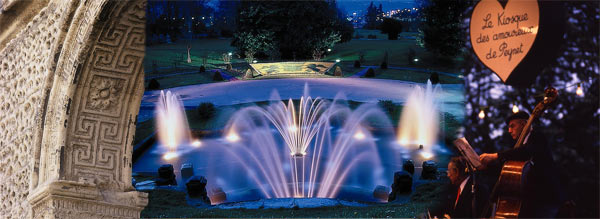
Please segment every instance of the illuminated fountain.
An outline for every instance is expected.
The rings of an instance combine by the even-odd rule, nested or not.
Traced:
[[[392,184],[387,176],[392,175],[396,167],[385,167],[384,163],[391,164],[400,163],[395,156],[395,150],[392,144],[377,144],[371,130],[377,130],[379,135],[393,136],[394,132],[389,120],[376,104],[364,104],[352,111],[338,95],[332,102],[317,98],[313,98],[308,95],[308,87],[306,84],[304,94],[299,101],[288,100],[286,105],[275,91],[272,95],[272,102],[266,107],[252,106],[241,109],[230,119],[225,129],[225,140],[229,143],[222,147],[237,160],[265,198],[312,197],[335,198],[344,185],[350,185],[370,192],[378,185]],[[230,178],[221,182],[236,180]]]
[[[434,88],[429,80],[425,88],[418,86],[410,93],[403,108],[399,124],[398,133],[397,135],[399,144],[405,147],[413,147],[423,151],[419,152],[423,158],[428,159],[433,156],[432,148],[437,142],[440,121],[439,119],[438,104],[435,100],[435,95],[439,94],[440,86],[437,84]]]
[[[192,141],[186,116],[183,106],[177,94],[167,91],[166,94],[161,90],[159,100],[156,106],[155,113],[157,132],[158,140],[166,152],[163,157],[163,159],[168,160],[172,159],[178,156],[177,150],[179,145],[186,144],[191,144],[198,147],[200,143],[199,141]]]
[[[394,172],[401,169],[402,158],[413,157],[407,153],[407,149],[416,148],[423,144],[423,150],[414,150],[426,159],[431,159],[439,128],[438,105],[434,100],[439,88],[428,83],[425,89],[417,85],[407,98],[403,110],[397,133],[387,116],[376,103],[366,103],[356,107],[349,107],[345,97],[338,94],[333,100],[325,100],[318,97],[314,98],[309,95],[308,85],[305,84],[304,93],[299,99],[283,101],[275,90],[271,95],[270,102],[261,106],[253,105],[239,109],[231,116],[223,129],[223,137],[192,142],[184,110],[177,96],[168,91],[161,94],[156,110],[156,116],[159,144],[163,150],[156,151],[166,160],[182,156],[169,162],[178,167],[183,162],[194,162],[199,172],[208,179],[207,187],[210,197],[211,189],[219,188],[226,192],[228,201],[238,201],[259,198],[286,198],[290,197],[323,198],[339,198],[359,190],[363,196],[372,199],[373,189],[379,185],[390,186]]]

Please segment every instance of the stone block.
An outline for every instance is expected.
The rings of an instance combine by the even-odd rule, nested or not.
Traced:
[[[436,162],[432,160],[428,160],[423,162],[422,167],[423,169],[421,175],[421,179],[434,180],[438,179],[438,175],[437,166]]]

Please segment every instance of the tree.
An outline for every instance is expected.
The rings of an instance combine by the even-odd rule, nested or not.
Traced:
[[[402,26],[401,22],[395,19],[391,18],[384,18],[380,29],[381,29],[381,33],[388,34],[388,40],[396,40],[398,39],[398,35],[402,32]]]
[[[367,12],[365,18],[366,23],[364,27],[366,29],[377,29],[379,23],[378,16],[378,12],[377,8],[373,5],[373,3],[372,1],[367,9]]]
[[[461,26],[460,22],[463,18],[463,14],[469,5],[467,1],[431,0],[423,10],[423,14],[425,21],[422,25],[424,47],[429,51],[442,56],[454,57],[460,54],[461,49],[464,47],[466,36],[465,32]]]
[[[237,22],[237,29],[234,35],[232,46],[238,47],[239,53],[244,54],[249,47],[253,47],[257,48],[255,55],[260,56],[265,56],[268,54],[276,54],[284,59],[290,59],[295,56],[299,58],[311,58],[316,52],[323,52],[341,40],[340,33],[336,28],[338,21],[336,8],[331,6],[328,2],[322,1],[286,1],[274,2],[252,1],[242,1],[240,5]],[[242,39],[249,37],[258,37],[268,42],[269,47],[259,46],[249,46],[248,43],[257,42],[256,40],[250,40]],[[272,51],[275,48],[278,52]]]

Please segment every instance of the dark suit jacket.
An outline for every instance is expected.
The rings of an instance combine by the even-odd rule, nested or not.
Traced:
[[[457,203],[456,206],[454,206],[456,194],[458,191],[458,187],[455,187],[456,190],[451,197],[455,197],[450,201],[449,210],[449,215],[453,218],[480,218],[481,214],[485,207],[485,205],[489,199],[490,192],[488,188],[484,183],[480,183],[477,180],[477,185],[475,188],[475,196],[473,196],[472,187],[473,179],[469,177],[469,179],[465,185]],[[476,197],[476,201],[475,205],[476,211],[476,215],[472,215],[472,203],[473,197]]]
[[[563,194],[561,194],[558,176],[552,155],[551,149],[543,135],[538,132],[532,131],[528,139],[527,143],[518,148],[514,149],[514,148],[498,153],[498,157],[501,163],[510,160],[525,161],[531,159],[533,164],[527,179],[527,185],[525,185],[525,191],[523,195],[523,201],[529,201],[537,203],[556,203],[561,201]]]

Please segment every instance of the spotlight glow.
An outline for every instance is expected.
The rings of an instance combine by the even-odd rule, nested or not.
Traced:
[[[236,133],[232,132],[228,134],[226,138],[228,140],[226,141],[232,142],[236,142],[240,140],[240,138]]]
[[[174,158],[178,157],[177,153],[173,152],[170,152],[166,153],[163,157],[163,159],[168,160],[170,160]]]
[[[366,138],[365,137],[364,133],[363,133],[360,131],[358,131],[354,136],[354,138],[358,140],[362,140]]]
[[[433,154],[429,152],[424,151],[420,153],[423,158],[428,159],[432,158],[433,156]]]
[[[287,128],[289,129],[288,130],[291,132],[295,132],[299,129],[295,126],[291,126]]]
[[[203,143],[199,140],[196,140],[192,142],[192,146],[196,147],[200,147],[202,144]]]

